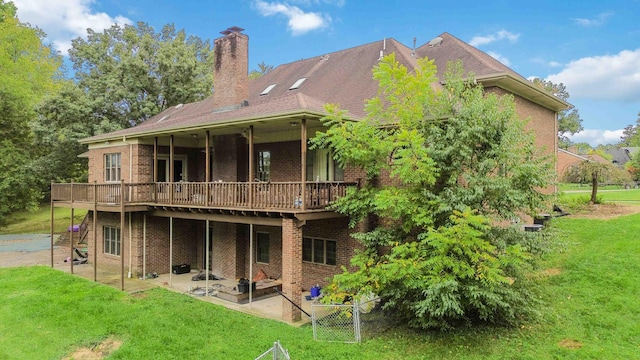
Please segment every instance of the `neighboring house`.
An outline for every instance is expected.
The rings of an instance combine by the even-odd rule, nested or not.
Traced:
[[[573,167],[577,166],[581,163],[585,161],[592,161],[604,164],[611,164],[611,161],[597,154],[592,154],[580,155],[570,151],[559,148],[557,155],[557,166],[558,178],[560,181],[564,181],[566,175],[569,170]]]
[[[324,103],[338,103],[354,121],[364,118],[364,100],[377,96],[378,88],[371,71],[382,55],[395,52],[398,61],[409,68],[416,67],[416,58],[426,56],[435,60],[440,78],[448,61],[461,59],[467,71],[472,71],[489,92],[514,95],[519,116],[530,119],[528,127],[535,132],[537,145],[550,155],[556,154],[557,145],[556,113],[569,105],[550,95],[491,57],[447,33],[414,50],[393,39],[387,39],[279,66],[258,79],[248,80],[248,37],[237,28],[229,28],[215,42],[215,89],[212,96],[202,101],[174,106],[135,127],[84,139],[89,148],[89,184],[52,184],[53,206],[89,209],[89,251],[97,255],[97,266],[121,266],[135,276],[150,272],[169,273],[175,264],[188,263],[192,268],[205,269],[208,258],[212,273],[227,278],[252,278],[260,270],[282,282],[282,292],[297,304],[301,304],[301,292],[316,284],[325,285],[327,278],[341,271],[341,266],[347,266],[359,243],[350,237],[348,219],[326,208],[330,202],[345,194],[348,186],[356,186],[365,176],[356,169],[341,169],[333,162],[330,150],[308,150],[307,140],[320,130]],[[283,299],[283,320],[298,321],[301,312]],[[367,224],[362,223],[357,230],[367,230]]]
[[[613,158],[612,163],[619,166],[624,166],[627,162],[631,160],[632,156],[636,154],[640,148],[636,147],[618,147],[620,148],[608,149],[607,151]]]

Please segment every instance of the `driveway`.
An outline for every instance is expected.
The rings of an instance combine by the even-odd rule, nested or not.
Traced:
[[[9,235],[0,235],[0,267],[10,267],[39,265],[51,265],[50,238],[50,234],[13,234]],[[67,251],[68,248],[54,246],[54,264],[64,263],[64,259],[68,256]]]

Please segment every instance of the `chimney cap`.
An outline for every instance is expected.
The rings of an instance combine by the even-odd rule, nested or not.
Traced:
[[[227,28],[227,29],[220,32],[220,33],[224,35],[228,35],[235,32],[239,32],[237,33],[244,31],[245,29],[235,26],[234,26]]]

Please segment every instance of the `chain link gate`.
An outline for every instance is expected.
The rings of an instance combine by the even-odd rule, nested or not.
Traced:
[[[255,360],[269,359],[276,360],[290,360],[289,354],[287,350],[283,348],[278,339],[278,341],[274,343],[272,347],[264,353],[256,358]]]
[[[314,340],[321,341],[334,342],[357,343],[361,341],[360,324],[360,312],[357,300],[352,304],[327,305],[323,304],[312,304],[312,321]]]

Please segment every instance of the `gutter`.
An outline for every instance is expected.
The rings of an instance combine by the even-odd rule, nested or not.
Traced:
[[[132,137],[155,136],[173,134],[177,131],[190,132],[207,130],[225,127],[232,125],[240,127],[245,127],[253,123],[286,119],[296,117],[314,117],[321,118],[328,115],[325,113],[310,111],[300,111],[296,112],[288,112],[275,114],[261,118],[252,117],[227,119],[213,123],[207,123],[184,127],[176,126],[161,129],[127,133],[123,138],[127,136]],[[123,135],[116,133],[112,135],[107,134],[101,135],[96,135],[100,138],[91,137],[79,140],[80,144],[88,144],[108,141],[117,140]],[[358,119],[348,117],[345,119],[354,121]]]

